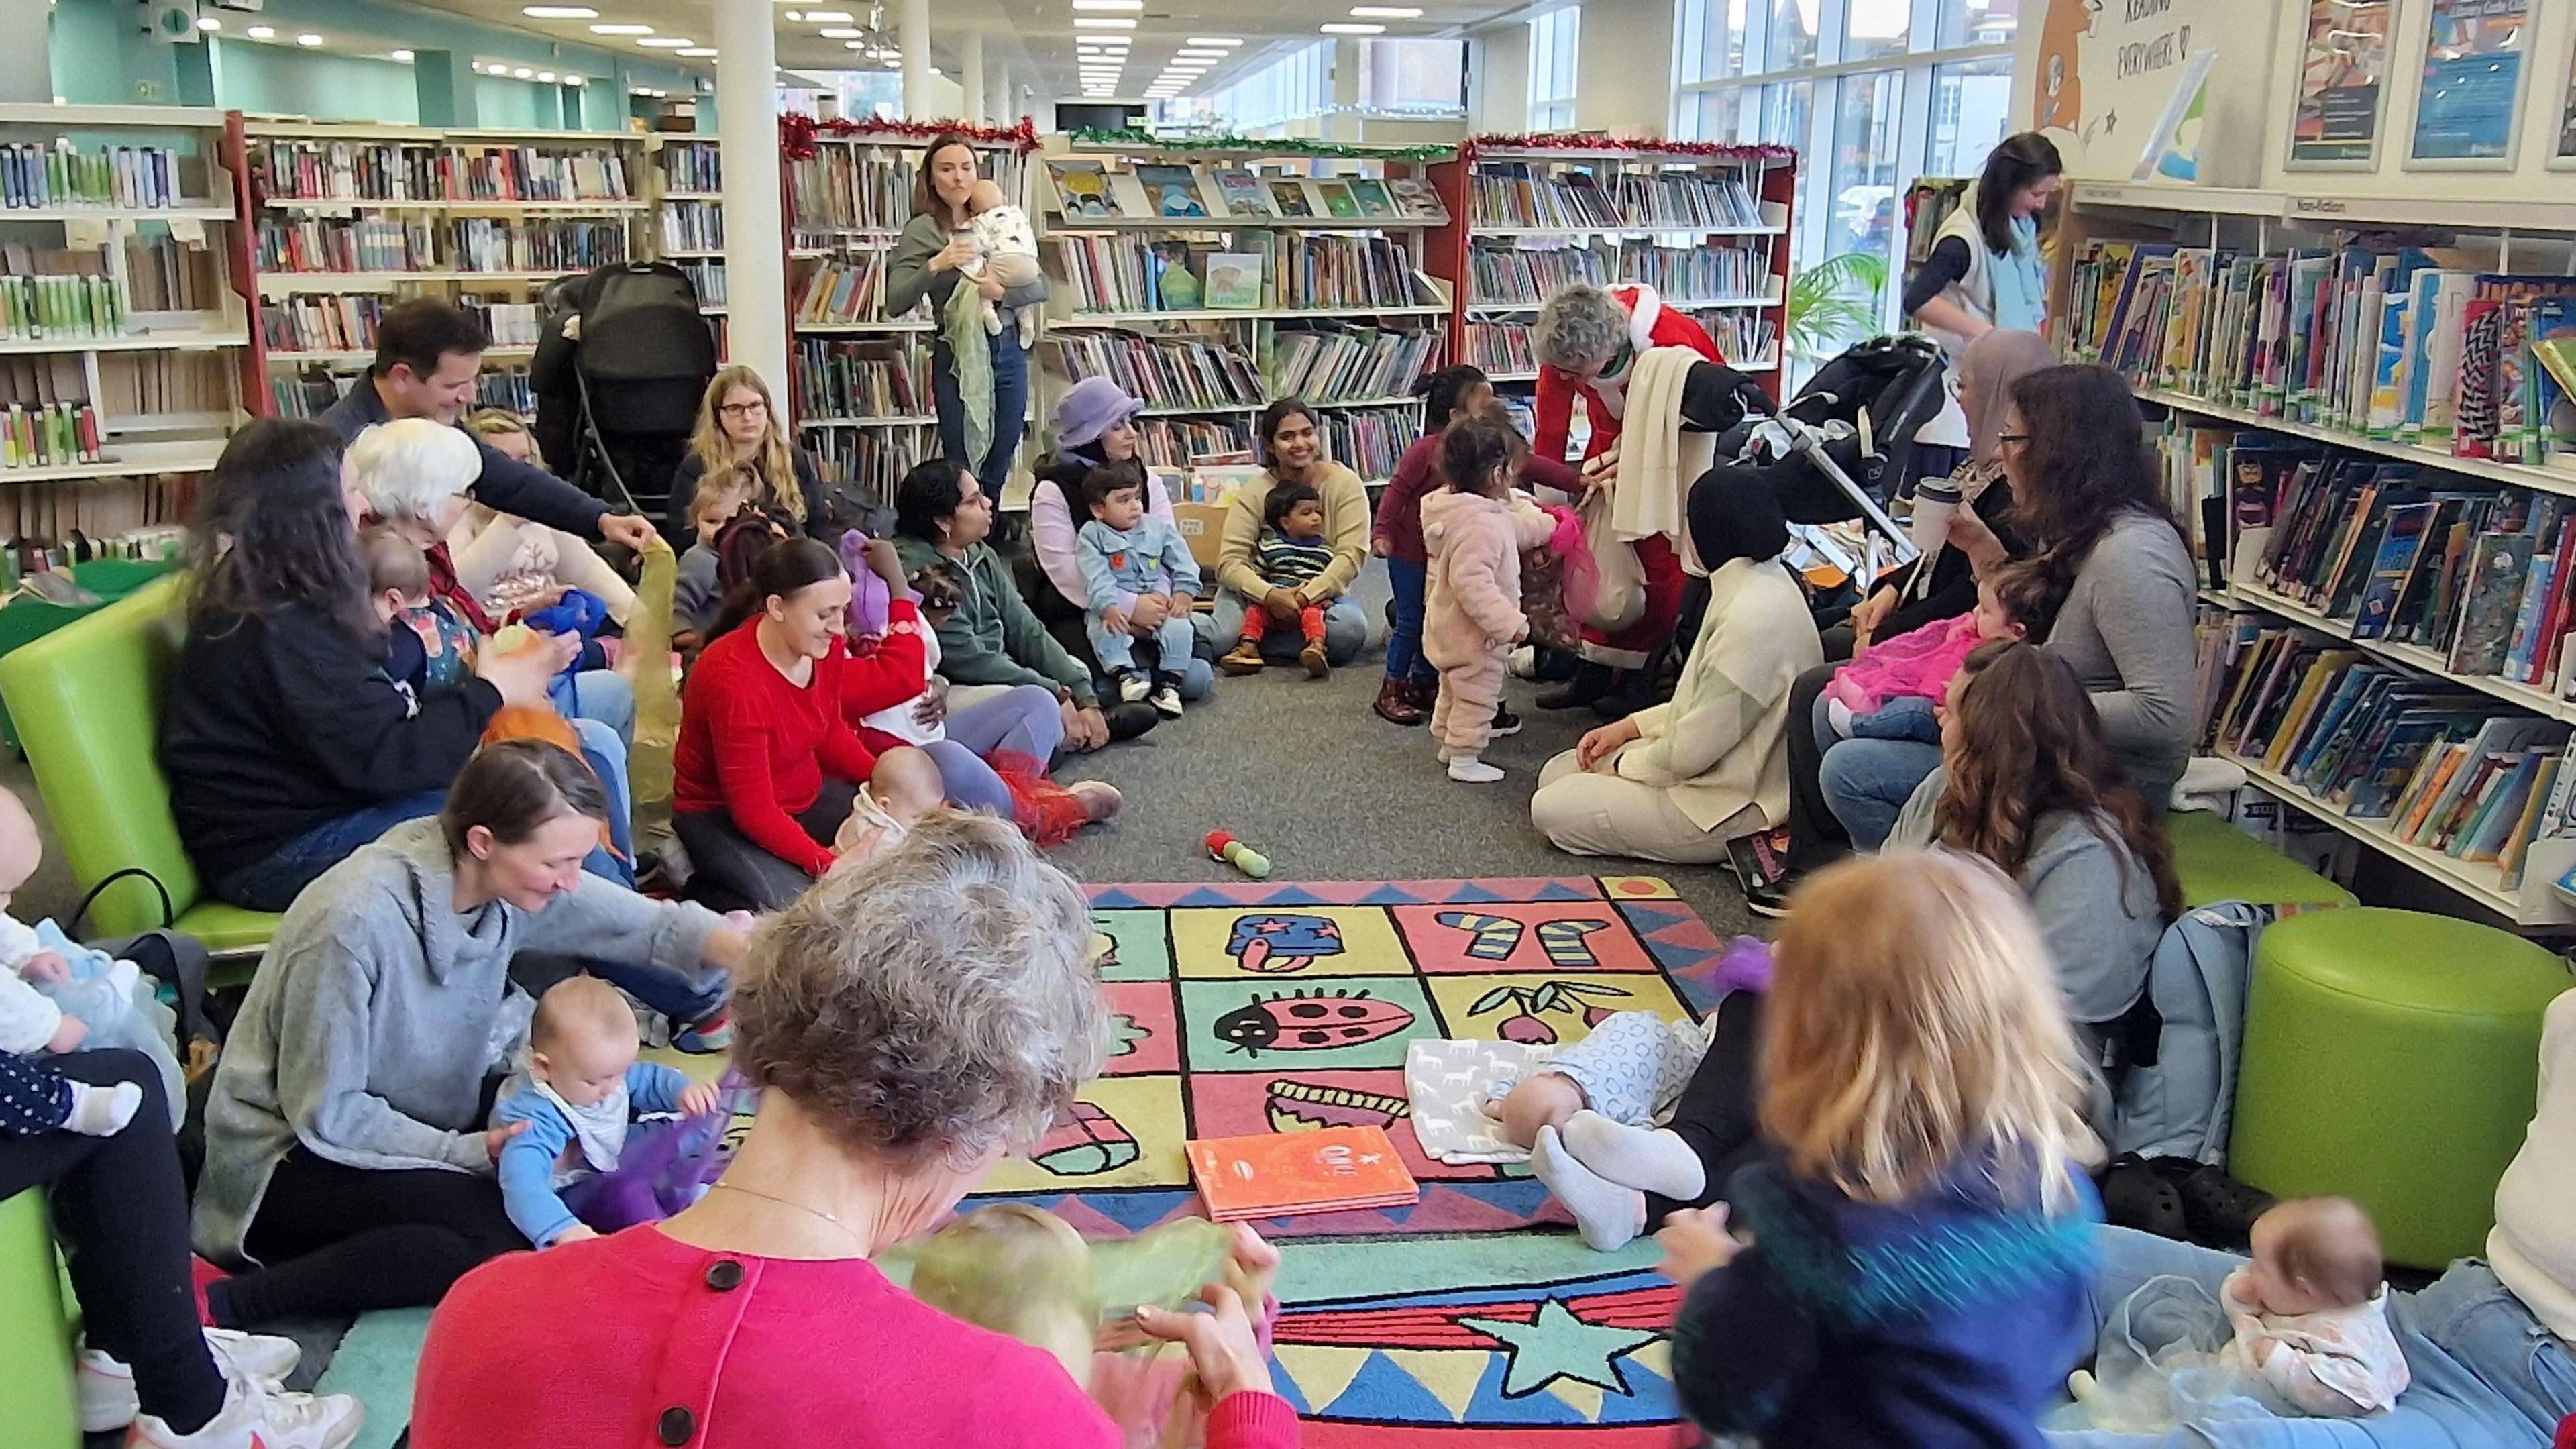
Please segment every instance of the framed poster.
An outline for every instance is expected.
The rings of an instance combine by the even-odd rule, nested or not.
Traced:
[[[2564,89],[2559,110],[2560,118],[2558,132],[2549,167],[2560,170],[2576,170],[2576,34],[2571,34],[2569,59]]]
[[[2430,0],[2429,30],[2408,165],[2410,169],[2511,170],[2515,153],[2528,38],[2534,23],[2534,0]]]
[[[2305,51],[2294,102],[2287,170],[2373,169],[2377,162],[2385,102],[2392,5],[2353,6],[2346,0],[2308,0]]]

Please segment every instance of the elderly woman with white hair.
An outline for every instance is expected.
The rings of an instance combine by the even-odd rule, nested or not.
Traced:
[[[1026,1148],[1102,1065],[1105,1017],[1089,955],[1094,930],[1084,894],[1000,819],[943,810],[924,819],[901,844],[825,878],[756,933],[736,991],[736,1064],[762,1092],[750,1135],[707,1197],[664,1223],[485,1264],[458,1282],[433,1317],[413,1393],[412,1449],[534,1449],[613,1438],[717,1449],[829,1444],[841,1449],[965,1445],[993,1449],[1115,1449],[1122,1436],[1052,1354],[941,1314],[892,1285],[868,1260],[939,1222],[1014,1149]],[[1208,1314],[1138,1310],[1145,1333],[1184,1344],[1212,1407],[1205,1440],[1212,1449],[1284,1449],[1297,1441],[1293,1410],[1275,1394],[1242,1300],[1211,1284]]]
[[[200,496],[188,536],[191,593],[185,633],[162,722],[159,754],[182,844],[216,897],[247,908],[279,912],[324,871],[399,822],[434,814],[492,718],[505,704],[545,706],[549,681],[570,657],[566,643],[481,658],[471,678],[415,692],[386,675],[390,628],[373,610],[355,536],[356,493],[345,484],[340,441],[327,428],[301,421],[260,420],[233,436]]]

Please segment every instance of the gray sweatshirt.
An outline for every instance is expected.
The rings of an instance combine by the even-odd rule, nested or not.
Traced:
[[[722,921],[699,905],[659,903],[590,875],[534,915],[496,900],[465,916],[453,910],[454,868],[436,818],[399,825],[331,870],[298,896],[269,945],[224,1050],[206,1108],[206,1162],[194,1205],[192,1237],[199,1252],[226,1267],[244,1263],[243,1240],[277,1163],[298,1142],[327,1161],[368,1169],[430,1169],[489,1174],[493,1169],[477,1110],[484,1077],[505,1068],[526,1026],[526,998],[507,980],[507,965],[523,949],[654,966],[697,981],[717,970],[704,962],[705,946]]]
[[[2151,806],[2163,807],[2189,758],[2197,681],[2197,647],[2193,629],[2198,582],[2185,544],[2169,523],[2153,515],[2137,513],[2122,517],[2104,533],[2080,567],[2044,646],[2072,668],[2094,704],[2112,751]]]

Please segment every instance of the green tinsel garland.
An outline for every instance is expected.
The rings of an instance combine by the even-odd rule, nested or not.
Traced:
[[[1228,134],[1214,135],[1158,136],[1144,131],[1079,128],[1068,134],[1074,148],[1141,150],[1180,153],[1238,151],[1271,156],[1418,161],[1451,159],[1458,153],[1458,146],[1448,144],[1386,145],[1343,143],[1303,138],[1257,138]]]

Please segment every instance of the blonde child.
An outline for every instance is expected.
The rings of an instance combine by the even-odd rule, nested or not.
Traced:
[[[1453,423],[1442,440],[1441,464],[1450,486],[1424,496],[1419,509],[1429,562],[1422,653],[1441,675],[1429,729],[1452,781],[1485,784],[1501,780],[1505,772],[1480,758],[1490,736],[1510,653],[1527,635],[1528,624],[1520,609],[1520,551],[1544,542],[1545,515],[1512,508],[1509,485],[1517,437],[1502,424],[1480,414]]]
[[[696,538],[679,558],[674,593],[674,647],[686,654],[701,646],[720,609],[719,560],[714,547],[716,536],[756,496],[760,481],[757,472],[747,465],[701,477],[687,514]]]
[[[1682,1402],[1703,1430],[1776,1444],[2038,1444],[2037,1421],[2094,1343],[2090,1290],[2097,1209],[2080,1166],[2100,1152],[2080,1116],[2087,1082],[2036,921],[2016,885],[1985,861],[1949,851],[1883,855],[1822,871],[1801,888],[1776,944],[1760,1057],[1760,1127],[1778,1155],[1735,1172],[1726,1195],[1750,1242],[1732,1235],[1728,1206],[1672,1213],[1661,1232],[1666,1273],[1685,1289],[1672,1340],[1673,1379]]]
[[[1941,738],[1935,710],[1968,654],[1981,644],[1998,640],[2022,641],[2043,628],[2062,600],[2063,590],[2052,570],[2037,562],[2000,566],[1978,581],[1976,609],[1953,619],[1935,621],[1898,636],[1857,649],[1852,661],[1837,669],[1824,691],[1829,721],[1842,738],[1910,739],[1937,744]]]
[[[532,1244],[544,1248],[598,1236],[565,1202],[563,1191],[617,1166],[635,1116],[657,1114],[699,1115],[716,1109],[721,1095],[713,1084],[693,1083],[675,1068],[637,1061],[640,1042],[634,1011],[615,989],[593,977],[576,975],[549,988],[535,1005],[524,1066],[502,1088],[490,1121],[495,1128],[526,1124],[502,1149],[495,1167],[507,1215]]]

